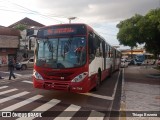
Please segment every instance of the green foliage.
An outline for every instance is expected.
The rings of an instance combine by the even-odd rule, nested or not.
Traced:
[[[22,31],[28,28],[27,27],[27,26],[23,24],[17,24],[19,25],[15,26],[15,29]]]
[[[160,52],[160,9],[156,9],[148,12],[145,16],[137,15],[137,14],[134,16],[130,18],[120,22],[117,26],[119,29],[119,33],[118,31],[117,37],[120,43],[126,46],[130,46],[132,48],[136,46],[137,46],[137,42],[139,44],[145,43],[145,49],[150,52],[155,54],[159,54]]]

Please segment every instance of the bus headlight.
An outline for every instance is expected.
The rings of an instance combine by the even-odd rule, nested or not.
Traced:
[[[34,69],[33,74],[33,75],[36,79],[40,80],[44,80],[42,76],[36,71]]]
[[[74,78],[71,82],[81,82],[88,74],[88,72],[84,72],[80,74]]]

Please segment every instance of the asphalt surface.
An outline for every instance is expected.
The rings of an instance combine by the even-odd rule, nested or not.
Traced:
[[[0,90],[0,110],[4,110],[11,107],[15,109],[12,111],[32,111],[37,110],[40,106],[44,106],[42,110],[43,110],[43,114],[42,115],[50,116],[49,118],[45,116],[45,119],[52,119],[56,117],[56,115],[59,115],[63,112],[67,110],[67,111],[71,111],[70,113],[65,113],[61,118],[66,117],[66,114],[69,116],[77,116],[70,119],[81,119],[85,120],[86,119],[99,119],[97,120],[109,119],[110,115],[113,119],[113,114],[109,111],[117,111],[120,109],[121,85],[121,72],[118,71],[114,73],[112,77],[105,80],[98,91],[90,91],[89,93],[81,94],[57,91],[52,91],[37,89],[33,88],[33,86],[31,76],[32,70],[27,70],[29,71],[15,71],[16,74],[21,74],[14,80],[9,81],[6,76],[5,79],[0,82],[0,88],[6,86],[8,87],[1,89]],[[37,97],[37,95],[41,98],[36,99],[32,102],[25,105],[18,105],[23,101],[25,101],[33,97]],[[57,103],[54,107],[53,104],[47,103],[52,100],[53,100],[57,102]],[[21,94],[14,98],[14,96],[12,96],[17,94]],[[4,98],[10,99],[11,99],[12,100],[5,101],[6,99]],[[116,114],[118,120],[118,111]],[[39,120],[41,118],[34,118]],[[5,92],[9,90],[11,92]],[[6,94],[1,94],[4,93]],[[25,95],[20,95],[23,94]]]
[[[2,73],[6,79],[0,80],[0,106],[0,110],[5,110],[5,108],[17,108],[12,111],[22,111],[20,112],[29,111],[33,111],[42,106],[43,115],[51,117],[39,118],[34,118],[37,120],[41,119],[45,119],[49,120],[57,117],[62,114],[61,119],[67,118],[78,120],[88,120],[86,119],[101,120],[105,119],[108,120],[119,120],[117,119],[128,120],[159,120],[160,114],[160,80],[159,76],[160,72],[154,69],[153,70],[153,66],[130,66],[127,68],[122,68],[120,73],[119,71],[115,72],[111,78],[107,78],[102,84],[98,91],[91,91],[85,94],[79,94],[66,92],[42,90],[33,88],[31,76],[33,70],[19,71],[15,71],[17,78],[10,81],[8,79],[8,73]],[[24,105],[19,106],[18,102],[19,103],[31,98],[34,97],[34,101],[31,102]],[[54,103],[57,102],[55,106],[47,103],[52,100],[55,100]],[[12,95],[21,94],[22,93],[26,95],[20,95],[16,98]],[[14,98],[14,99],[6,101],[5,102],[5,98],[9,99]],[[146,114],[151,116],[143,116]],[[64,112],[65,111],[72,111],[70,112]],[[39,98],[36,98],[38,94]],[[152,116],[156,114],[158,116]],[[8,72],[6,71],[0,71],[3,72]],[[6,88],[1,88],[6,86]]]

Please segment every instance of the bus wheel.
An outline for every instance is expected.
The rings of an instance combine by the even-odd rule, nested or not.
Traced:
[[[96,85],[94,89],[96,91],[99,89],[101,81],[101,75],[102,74],[98,73],[96,83]]]

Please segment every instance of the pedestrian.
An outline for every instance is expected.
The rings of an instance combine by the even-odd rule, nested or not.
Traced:
[[[0,79],[4,79],[1,75],[0,73]]]
[[[0,79],[4,79],[3,78],[0,73]],[[1,60],[0,58],[0,60],[0,68],[2,63]]]
[[[4,79],[3,76],[2,78],[0,74],[0,79]]]
[[[13,58],[10,58],[9,61],[8,65],[10,73],[9,78],[10,81],[11,79],[12,75],[14,79],[16,78],[14,74],[14,63]]]

